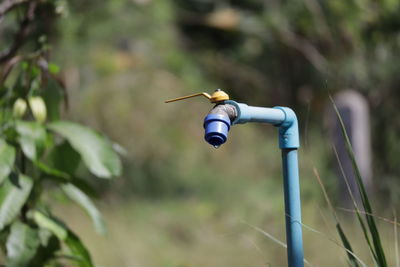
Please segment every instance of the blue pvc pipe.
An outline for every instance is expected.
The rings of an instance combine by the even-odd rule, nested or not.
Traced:
[[[284,188],[285,210],[286,232],[288,263],[289,267],[303,267],[303,260],[304,256],[302,240],[301,210],[300,194],[299,175],[298,162],[297,149],[282,149],[283,174],[284,178]]]
[[[239,103],[230,100],[225,102],[226,104],[230,104],[236,107],[237,113],[238,113],[236,119],[231,124],[242,124],[248,122],[252,122],[267,123],[275,125],[281,124],[285,119],[285,114],[282,110],[274,108],[257,107],[251,106],[246,105],[248,104]]]
[[[242,124],[248,122],[254,122],[269,123],[279,127],[279,145],[282,150],[284,185],[285,212],[286,230],[288,265],[290,267],[303,267],[304,255],[302,237],[301,212],[301,206],[298,162],[297,149],[300,145],[299,140],[299,135],[297,117],[291,108],[283,107],[266,108],[260,107],[254,107],[232,101],[225,101],[225,103],[235,106],[237,112],[235,120],[231,124]]]

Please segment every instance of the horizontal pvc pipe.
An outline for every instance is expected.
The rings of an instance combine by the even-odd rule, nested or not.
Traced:
[[[236,119],[231,124],[242,124],[248,122],[254,122],[267,123],[275,125],[281,124],[285,119],[285,114],[282,110],[274,108],[256,107],[241,103],[238,103],[234,101],[225,101],[226,104],[230,104],[236,107],[237,113],[238,113]]]

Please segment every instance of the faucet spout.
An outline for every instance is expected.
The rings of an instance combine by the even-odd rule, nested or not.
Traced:
[[[204,120],[205,135],[204,137],[207,142],[216,148],[217,148],[221,145],[226,142],[232,121],[234,121],[237,116],[237,112],[236,107],[230,104],[221,103],[216,105],[209,113]]]

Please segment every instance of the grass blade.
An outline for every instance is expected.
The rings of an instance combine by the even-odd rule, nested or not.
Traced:
[[[311,227],[306,225],[303,223],[300,224],[303,226],[304,230],[305,229],[320,235],[326,238],[333,243],[339,247],[343,248],[346,252],[352,255],[357,262],[361,264],[361,266],[365,267],[367,266],[355,253],[350,250],[349,250],[344,246],[340,245],[335,239]]]
[[[375,263],[378,259],[373,247],[372,246],[367,229],[363,220],[361,216],[362,213],[358,207],[357,203],[350,187],[348,179],[344,171],[343,166],[336,149],[334,145],[331,146],[333,150],[339,166],[341,173],[346,185],[346,187],[351,198],[353,205],[354,206],[356,215],[361,227],[369,249]]]
[[[330,209],[333,216],[336,222],[338,223],[338,219],[337,215],[329,198],[327,192],[323,183],[321,179],[317,169],[314,167],[313,166],[313,171],[316,178],[320,186],[324,196],[326,202],[327,202],[329,209]]]
[[[372,214],[368,214],[371,216],[372,216],[377,219],[388,223],[396,225],[398,227],[400,227],[400,223],[397,221],[391,220],[384,217],[379,216]],[[357,211],[341,207],[337,207],[337,209],[343,211],[352,213],[356,213]],[[359,211],[362,214],[367,214],[367,213],[363,211]]]
[[[313,170],[314,174],[318,181],[323,192],[324,196],[325,199],[327,203],[336,222],[336,228],[337,230],[343,245],[346,250],[346,254],[347,254],[349,260],[350,266],[357,267],[359,266],[357,259],[353,256],[354,254],[352,247],[343,230],[338,219],[338,217],[332,205],[327,193],[324,185],[322,181],[316,168],[314,166]]]
[[[257,227],[247,223],[244,223],[249,226],[255,230],[261,233],[265,236],[271,240],[275,243],[287,249],[287,244],[280,240],[275,237],[269,233]],[[307,265],[311,267],[314,266],[311,263],[304,258],[303,257],[303,262]]]
[[[346,249],[346,252],[349,259],[350,266],[357,267],[355,266],[359,266],[357,261],[355,257],[354,258],[354,253],[349,253],[352,252],[353,252],[353,250],[348,239],[347,238],[340,224],[338,222],[336,225],[336,228],[341,239],[343,245]]]
[[[332,103],[337,116],[340,123],[342,133],[345,140],[346,150],[349,157],[351,161],[353,169],[355,173],[356,180],[361,198],[362,203],[364,210],[368,213],[373,214],[372,210],[362,179],[360,171],[357,164],[351,144],[344,125],[343,121],[335,103],[332,97],[329,96]],[[382,245],[379,233],[373,216],[365,213],[365,218],[367,222],[369,231],[373,242],[374,250],[373,256],[376,256],[376,261],[380,267],[386,267],[387,263],[384,251]]]
[[[398,248],[398,242],[397,225],[397,217],[395,209],[394,212],[394,230],[395,246],[395,255],[396,263],[396,267],[400,267],[399,253]]]

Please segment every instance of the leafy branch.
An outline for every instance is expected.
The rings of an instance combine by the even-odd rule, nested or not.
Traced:
[[[11,0],[0,3],[0,17],[23,10],[23,17],[14,36],[7,42],[11,44],[0,53],[0,202],[0,246],[7,258],[4,264],[8,266],[43,266],[49,264],[56,264],[61,258],[70,260],[74,265],[87,267],[94,266],[90,254],[77,235],[63,222],[52,214],[50,207],[55,192],[61,193],[81,207],[93,221],[95,230],[100,233],[105,233],[105,226],[101,214],[92,201],[90,192],[94,191],[80,176],[88,172],[100,178],[112,178],[121,174],[121,162],[108,139],[94,130],[72,122],[61,120],[60,109],[67,106],[67,94],[62,80],[58,75],[59,67],[48,60],[49,46],[43,37],[47,34],[44,30],[36,29],[34,35],[32,30],[37,21],[47,15],[52,16],[57,6],[57,1],[19,0]],[[35,12],[41,7],[40,19]],[[22,46],[32,49],[21,52]],[[33,44],[26,47],[27,42]]]

